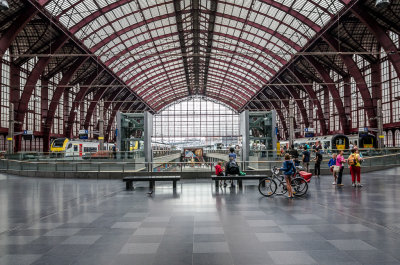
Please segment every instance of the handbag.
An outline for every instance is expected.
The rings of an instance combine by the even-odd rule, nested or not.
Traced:
[[[337,173],[338,172],[340,171],[340,166],[335,165],[333,168],[333,172]]]

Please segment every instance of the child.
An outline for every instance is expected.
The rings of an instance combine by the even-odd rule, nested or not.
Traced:
[[[222,168],[223,162],[221,161],[219,161],[217,165],[215,167],[215,174],[218,176],[224,176],[224,169]],[[220,181],[220,186],[222,186],[222,181]],[[224,181],[224,185],[226,186],[226,181]]]
[[[332,184],[332,185],[336,185],[337,183],[337,173],[338,172],[334,171],[334,167],[336,166],[336,157],[337,157],[336,153],[333,153],[332,156],[333,157],[329,160],[328,165],[330,169],[331,172],[333,173],[334,181]]]
[[[293,161],[291,159],[289,154],[285,154],[285,160],[283,164],[283,167],[279,169],[282,170],[285,176],[286,184],[287,184],[288,196],[289,198],[293,198],[293,194],[291,184],[291,178],[294,174],[296,169],[295,168]]]

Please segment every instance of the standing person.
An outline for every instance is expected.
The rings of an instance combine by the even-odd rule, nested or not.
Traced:
[[[293,193],[291,185],[291,179],[294,174],[295,174],[296,170],[293,162],[291,159],[289,154],[285,154],[285,160],[282,168],[279,169],[283,171],[283,173],[284,173],[287,186],[288,194],[288,198],[293,198]]]
[[[310,157],[310,153],[307,149],[307,146],[304,146],[304,151],[302,153],[302,158],[303,166],[308,173],[309,171],[309,165]]]
[[[117,157],[117,148],[115,143],[112,147],[113,158],[116,159]]]
[[[321,153],[320,152],[318,148],[316,149],[315,150],[315,159],[314,157],[315,165],[315,172],[314,172],[317,177],[319,178],[320,176],[320,166],[323,158]]]
[[[344,164],[346,161],[343,155],[343,150],[340,150],[339,153],[336,158],[336,166],[340,166],[337,181],[337,185],[339,186],[343,186],[342,181],[342,177],[344,168]]]
[[[333,157],[329,160],[328,165],[330,169],[331,172],[333,173],[334,181],[332,184],[332,185],[336,185],[337,183],[337,173],[339,173],[335,171],[334,168],[336,165],[336,157],[337,157],[336,153],[333,153],[332,156]]]
[[[289,153],[295,164],[295,166],[298,166],[300,163],[298,159],[299,155],[297,150],[295,148],[293,144],[292,143],[290,150],[289,148]]]
[[[352,179],[352,187],[362,187],[362,185],[360,181],[361,177],[361,167],[360,162],[362,159],[357,152],[357,150],[353,149],[351,150],[351,154],[348,159],[348,165],[349,163]]]
[[[228,156],[228,158],[233,157],[233,159],[236,163],[237,154],[236,156],[235,150],[232,146],[229,150],[230,152]]]

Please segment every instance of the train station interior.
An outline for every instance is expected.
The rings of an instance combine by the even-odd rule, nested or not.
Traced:
[[[0,0],[0,265],[109,265],[248,265],[289,264],[354,265],[400,264],[400,30],[400,2],[395,0],[80,0]]]

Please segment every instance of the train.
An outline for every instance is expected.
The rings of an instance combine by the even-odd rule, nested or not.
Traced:
[[[293,141],[295,148],[299,148],[307,143],[310,147],[317,144],[317,142],[321,144],[323,150],[327,149],[334,150],[346,150],[350,148],[351,144],[356,145],[361,149],[366,149],[377,148],[377,140],[375,135],[371,134],[354,135],[350,135],[336,134],[337,135],[320,136],[316,137],[304,138],[298,138]],[[288,150],[289,148],[289,141],[280,141],[279,144],[282,149],[285,145]]]
[[[98,141],[93,141],[73,139],[63,138],[58,138],[53,140],[50,147],[51,156],[66,157],[81,157],[96,153],[100,150],[100,145]],[[112,143],[104,143],[104,149],[107,151],[112,151],[114,144]]]

